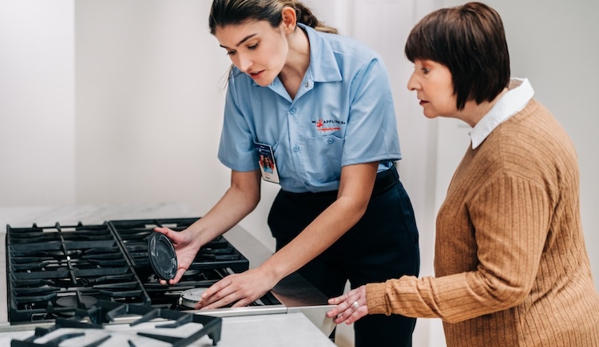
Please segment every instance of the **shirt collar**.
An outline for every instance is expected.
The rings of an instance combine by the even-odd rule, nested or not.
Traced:
[[[315,82],[337,82],[342,81],[342,78],[333,49],[328,41],[319,33],[314,29],[298,22],[299,27],[304,30],[307,34],[310,45],[310,63],[307,72],[308,76]]]
[[[314,29],[298,22],[299,27],[304,30],[307,34],[310,46],[310,62],[302,83],[306,85],[303,91],[299,90],[296,99],[300,97],[306,91],[312,89],[315,82],[337,82],[342,81],[342,78],[335,54],[329,42],[319,33]],[[279,78],[277,76],[268,87],[276,93],[291,102],[292,101]],[[259,86],[254,80],[253,83],[254,86]]]
[[[528,79],[524,79],[512,78],[510,81],[509,90],[502,96],[488,113],[476,124],[470,134],[473,149],[476,149],[490,134],[497,126],[522,110],[534,95],[534,91]]]

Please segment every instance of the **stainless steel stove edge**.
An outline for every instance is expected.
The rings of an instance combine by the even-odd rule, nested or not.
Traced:
[[[271,305],[273,306],[255,307],[229,308],[224,308],[204,310],[186,311],[196,314],[202,314],[219,317],[226,317],[249,316],[275,314],[300,313],[304,314],[313,324],[327,336],[332,332],[335,326],[333,319],[326,316],[326,312],[335,306],[333,305],[305,306],[293,307],[287,307],[283,305]]]

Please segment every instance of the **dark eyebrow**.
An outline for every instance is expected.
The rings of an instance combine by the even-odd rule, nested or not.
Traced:
[[[251,34],[243,38],[235,47],[238,47],[245,42],[251,38],[257,35],[257,33],[253,33],[255,34]],[[219,46],[226,49],[228,48],[228,47],[221,45]]]

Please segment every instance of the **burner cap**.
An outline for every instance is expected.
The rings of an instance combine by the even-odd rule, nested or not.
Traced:
[[[195,308],[195,304],[201,299],[201,295],[204,291],[208,289],[209,288],[202,287],[198,287],[200,288],[195,288],[183,291],[181,295],[181,297],[180,304],[185,307],[191,308]]]
[[[171,241],[163,234],[154,231],[148,238],[148,255],[151,266],[158,277],[165,280],[171,279],[175,277],[178,265],[176,253]]]

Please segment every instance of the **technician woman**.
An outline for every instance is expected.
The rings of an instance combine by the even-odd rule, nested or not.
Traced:
[[[230,229],[255,208],[260,199],[261,173],[259,163],[259,155],[273,158],[277,174],[261,178],[279,183],[281,188],[271,208],[267,222],[276,241],[277,252],[258,268],[226,277],[205,292],[196,308],[215,308],[230,304],[245,306],[262,296],[286,276],[297,271],[328,297],[342,295],[347,279],[353,289],[364,284],[408,275],[417,276],[419,269],[418,233],[410,201],[398,177],[394,162],[401,159],[394,108],[388,75],[380,56],[364,45],[352,39],[335,34],[335,30],[322,24],[300,2],[287,0],[214,0],[209,20],[210,31],[234,63],[229,77],[223,128],[218,156],[220,161],[232,170],[230,187],[218,203],[203,217],[180,234],[167,229],[156,229],[173,240],[177,253],[179,268],[173,282],[179,281],[201,246]],[[355,325],[355,346],[410,346],[415,319],[398,316],[367,316]]]

